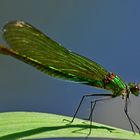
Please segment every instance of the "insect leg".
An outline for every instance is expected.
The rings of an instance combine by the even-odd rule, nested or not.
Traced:
[[[130,124],[132,130],[135,135],[135,131],[133,125],[138,129],[139,134],[140,134],[140,130],[139,126],[134,122],[136,121],[133,121],[130,117],[128,113],[128,99],[127,101],[128,97],[126,97],[125,104],[124,111],[127,117]]]
[[[113,96],[108,94],[108,97],[105,93],[105,97],[106,96],[109,98],[105,98],[94,100],[96,101],[91,101],[91,111],[89,116],[90,124],[90,129],[88,135],[88,137],[91,133],[92,126],[93,116],[92,118],[93,114],[93,113],[95,109],[95,107],[97,103],[98,102],[110,99],[110,97],[111,97]]]
[[[81,99],[79,104],[77,108],[71,121],[71,124],[73,122],[81,106],[81,105],[85,98],[89,97],[98,96],[107,96],[112,97],[112,94],[86,94],[88,95],[84,95]],[[92,109],[91,108],[91,110],[92,110]],[[91,113],[90,112],[90,114],[91,114]],[[90,118],[90,117],[89,116],[89,118]]]

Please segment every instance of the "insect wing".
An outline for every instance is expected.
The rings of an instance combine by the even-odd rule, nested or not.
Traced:
[[[88,59],[69,50],[65,48],[41,32],[31,25],[22,21],[12,21],[14,22],[10,22],[4,26],[3,32],[3,36],[10,46],[12,50],[22,58],[21,60],[34,66],[35,66],[42,71],[54,77],[57,77],[70,80],[87,84],[95,86],[94,85],[95,81],[101,81],[110,73],[106,70],[100,65],[95,62]]]

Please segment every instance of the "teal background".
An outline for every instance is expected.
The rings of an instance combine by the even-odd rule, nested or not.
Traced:
[[[103,65],[107,70],[119,74],[126,82],[133,81],[138,82],[140,79],[140,63],[139,59],[140,51],[140,0],[62,0],[40,0],[42,1],[26,0],[23,1],[19,0],[0,0],[0,27],[2,28],[5,23],[12,20],[23,20],[28,22],[33,25],[52,38],[67,48],[91,59]],[[72,116],[82,96],[89,93],[103,93],[110,92],[100,89],[98,89],[84,85],[67,82],[50,77],[40,72],[34,68],[13,58],[1,55],[0,56],[0,112],[11,111],[24,111],[47,112]],[[118,96],[117,98],[99,103],[96,107],[94,118],[95,121],[126,129],[131,130],[130,126],[123,111],[124,107],[124,101]],[[132,118],[140,125],[140,98],[138,97],[130,96],[129,111]],[[83,104],[79,113],[79,118],[85,118],[88,114],[90,105],[90,101],[88,100]],[[5,43],[1,36],[0,38],[1,43]],[[0,34],[2,37],[2,31]]]

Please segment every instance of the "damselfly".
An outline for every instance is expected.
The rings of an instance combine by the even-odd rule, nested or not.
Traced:
[[[133,132],[135,133],[134,125],[138,130],[140,134],[140,129],[136,123],[132,120],[128,114],[127,107],[129,95],[132,94],[138,97],[140,89],[139,85],[132,82],[127,84],[117,75],[115,73],[111,73],[105,69],[100,65],[93,61],[67,49],[47,36],[41,32],[31,25],[23,21],[12,21],[5,25],[3,29],[3,36],[6,41],[11,48],[5,47],[4,45],[0,45],[0,53],[2,54],[9,55],[18,59],[35,67],[39,70],[51,76],[64,79],[69,80],[96,87],[101,88],[113,91],[109,94],[92,94],[83,96],[77,109],[71,122],[72,122],[76,116],[79,109],[85,97],[94,96],[105,96],[113,98],[118,96],[122,96],[125,101],[124,111],[128,119],[131,126]],[[96,104],[100,99],[93,101],[91,107],[91,112],[89,118],[92,123],[92,115],[94,108]]]

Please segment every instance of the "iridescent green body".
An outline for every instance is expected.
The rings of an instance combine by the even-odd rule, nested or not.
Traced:
[[[112,90],[113,92],[113,97],[120,96],[118,95],[123,95],[125,91],[126,87],[126,85],[121,78],[113,73],[109,75],[111,76],[106,78],[108,79],[107,83],[105,78],[105,82],[106,84],[105,88],[109,90]]]
[[[46,73],[51,76],[60,78],[73,81],[84,84],[101,88],[107,89],[112,91],[112,96],[115,97],[120,95],[124,95],[124,93],[129,94],[126,90],[126,87],[130,89],[131,93],[137,96],[139,91],[139,89],[137,85],[132,83],[127,85],[121,78],[113,73],[111,73],[104,69],[102,66],[91,60],[73,52],[65,48],[61,45],[54,41],[50,38],[48,37],[31,25],[22,21],[12,21],[5,25],[3,29],[3,36],[6,41],[11,48],[8,48],[1,45],[0,48],[0,53],[13,56],[14,57],[29,64]]]

